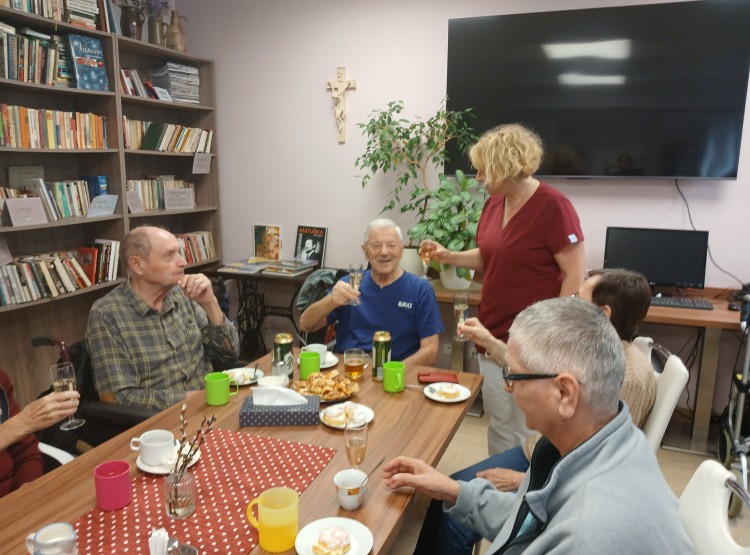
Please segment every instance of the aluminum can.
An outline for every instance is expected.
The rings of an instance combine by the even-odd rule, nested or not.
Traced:
[[[376,331],[373,337],[372,360],[373,358],[372,375],[373,380],[382,382],[384,373],[383,364],[391,360],[392,344],[391,334],[387,331]]]
[[[286,369],[289,380],[293,380],[294,365],[293,362],[293,336],[288,333],[277,333],[274,338],[273,363],[275,367],[279,367],[282,363]]]

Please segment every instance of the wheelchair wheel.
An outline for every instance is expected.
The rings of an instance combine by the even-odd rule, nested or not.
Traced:
[[[728,517],[733,518],[737,517],[740,513],[744,504],[741,498],[739,498],[736,494],[732,493],[730,499],[728,509]]]
[[[733,440],[728,429],[726,427],[722,427],[718,439],[718,460],[728,469],[730,468],[734,458],[733,453]]]

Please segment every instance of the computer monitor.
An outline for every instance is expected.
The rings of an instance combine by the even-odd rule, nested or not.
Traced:
[[[651,285],[668,286],[679,288],[704,288],[708,241],[708,231],[611,227],[607,227],[604,258],[604,268],[624,268],[640,272],[645,275]]]

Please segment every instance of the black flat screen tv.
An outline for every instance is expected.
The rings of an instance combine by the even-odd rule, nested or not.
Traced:
[[[669,286],[677,288],[704,288],[708,243],[708,231],[660,229],[608,227],[605,241],[604,268],[622,268],[640,272],[646,277],[652,286]]]
[[[477,119],[472,122],[478,134],[503,123],[518,122],[535,130],[544,141],[546,157],[537,175],[577,178],[608,177],[736,179],[737,174],[750,66],[750,2],[743,0],[711,0],[454,19],[449,21],[447,76],[448,109],[473,108]],[[453,146],[445,173],[460,169],[474,174],[467,156],[457,153]]]

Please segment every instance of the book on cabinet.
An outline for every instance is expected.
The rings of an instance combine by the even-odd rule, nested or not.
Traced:
[[[187,271],[199,271],[220,265],[222,255],[217,166],[213,163],[208,174],[192,175],[193,154],[125,149],[122,117],[139,121],[157,121],[178,126],[214,131],[213,61],[112,34],[31,15],[0,5],[0,21],[17,29],[28,27],[54,38],[49,43],[56,48],[71,33],[100,40],[108,90],[84,90],[63,86],[69,80],[71,67],[69,50],[58,49],[67,56],[55,56],[55,86],[7,80],[0,81],[0,104],[33,110],[32,114],[81,113],[100,117],[101,126],[81,119],[80,137],[106,136],[106,144],[73,143],[67,150],[53,148],[60,144],[48,140],[46,124],[23,130],[23,136],[38,141],[36,149],[0,145],[0,175],[10,166],[43,166],[45,189],[32,185],[42,196],[52,192],[48,184],[83,179],[98,193],[102,188],[121,199],[113,215],[89,217],[72,215],[47,223],[12,228],[0,225],[0,239],[6,242],[14,260],[0,266],[0,305],[7,295],[21,302],[0,306],[0,330],[9,348],[0,353],[0,367],[8,368],[23,402],[29,402],[48,386],[48,379],[38,359],[51,363],[59,356],[55,350],[32,350],[29,340],[32,335],[53,335],[72,343],[82,338],[91,304],[126,279],[122,264],[116,271],[111,259],[108,269],[102,269],[100,258],[107,243],[96,249],[96,261],[88,250],[98,240],[119,241],[127,231],[141,225],[163,226],[177,235],[196,234],[188,243],[193,261]],[[200,99],[199,104],[171,102],[123,94],[118,84],[121,68],[135,69],[142,79],[171,61],[195,67],[200,75]],[[125,201],[126,181],[166,175],[191,183],[195,194],[195,208],[160,209],[129,215]],[[59,262],[35,260],[36,256],[55,256]],[[110,281],[96,282],[105,272]],[[62,129],[51,127],[58,132],[68,133],[63,121]],[[103,183],[90,179],[105,176]],[[210,241],[199,232],[210,232]],[[82,277],[73,259],[87,278]],[[63,283],[62,271],[69,282]]]

